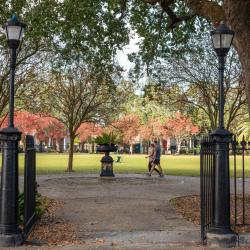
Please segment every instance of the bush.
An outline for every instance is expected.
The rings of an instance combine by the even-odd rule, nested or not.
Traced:
[[[183,148],[181,148],[179,152],[179,154],[187,154],[187,149]]]
[[[188,152],[188,154],[195,154],[195,149],[189,149]]]
[[[45,211],[47,206],[48,206],[49,200],[48,198],[42,196],[41,194],[37,193],[36,194],[35,210],[35,214],[37,218],[41,218],[41,217]],[[24,192],[20,193],[19,192],[19,197],[18,201],[19,205],[19,209],[18,214],[19,214],[18,221],[19,225],[23,225],[24,223]]]
[[[195,150],[197,155],[200,154],[200,149],[201,151],[200,145],[198,146],[195,148],[194,147],[194,152]]]

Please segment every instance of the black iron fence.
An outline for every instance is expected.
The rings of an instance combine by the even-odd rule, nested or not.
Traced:
[[[201,140],[200,163],[200,200],[201,222],[201,237],[204,242],[206,238],[206,231],[210,228],[212,221],[213,211],[214,189],[214,184],[215,162],[215,144],[210,137],[206,137]]]
[[[230,145],[230,149],[233,156],[232,162],[233,170],[232,176],[233,178],[232,189],[233,193],[231,196],[231,206],[232,210],[231,221],[231,225],[236,226],[243,226],[250,225],[250,217],[246,210],[247,200],[249,200],[249,196],[247,196],[245,191],[246,187],[246,177],[245,179],[246,173],[246,162],[245,160],[247,155],[250,155],[250,143],[245,141],[244,137],[240,142],[237,141],[235,137],[234,137]]]
[[[36,192],[36,150],[33,136],[27,135],[26,137],[25,158],[24,180],[24,237],[26,238],[31,230],[33,225],[34,225],[35,219],[35,214]]]
[[[250,214],[247,213],[246,202],[250,200],[250,196],[246,196],[245,189],[246,191],[246,156],[250,155],[250,142],[246,142],[244,138],[238,142],[235,137],[233,137],[229,144],[230,166],[230,188],[231,192],[230,199],[230,207],[231,205],[230,214],[230,222],[231,226],[236,227],[240,227],[250,225]],[[201,142],[200,163],[200,188],[201,234],[201,238],[204,243],[206,240],[206,234],[210,226],[211,228],[213,215],[214,187],[215,175],[214,177],[215,169],[215,144],[211,138],[212,137],[204,137]]]
[[[35,220],[35,206],[36,200],[35,202],[36,190],[36,151],[33,136],[27,135],[26,138],[25,152],[24,177],[24,227],[23,234],[25,240],[28,236],[34,224]],[[1,152],[4,146],[3,142],[5,141],[0,140],[0,146]],[[1,178],[0,180],[0,184],[2,182]]]

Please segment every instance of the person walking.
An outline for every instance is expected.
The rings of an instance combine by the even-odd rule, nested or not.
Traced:
[[[155,148],[155,144],[153,143],[151,143],[149,151],[149,155],[144,158],[149,158],[148,165],[148,171],[149,173],[152,167],[152,164],[154,159],[153,156],[154,158]],[[159,174],[160,174],[159,170],[156,168],[154,168],[155,171]]]
[[[150,177],[156,166],[157,166],[160,173],[159,174],[160,177],[164,177],[163,171],[161,166],[160,164],[161,150],[160,146],[157,141],[154,141],[155,148],[153,158],[152,166],[150,172],[149,170],[149,175]]]

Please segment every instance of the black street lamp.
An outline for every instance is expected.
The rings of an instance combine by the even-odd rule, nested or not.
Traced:
[[[219,62],[219,114],[219,129],[224,129],[224,102],[225,104],[224,95],[224,74],[225,58],[227,54],[230,49],[233,39],[235,33],[231,30],[222,22],[215,31],[211,31],[211,35],[214,48],[214,49],[218,56]]]
[[[21,231],[18,225],[18,142],[21,138],[21,133],[14,126],[14,82],[16,62],[16,52],[20,44],[22,38],[25,25],[17,20],[16,16],[12,16],[3,27],[5,30],[9,48],[10,50],[10,71],[9,114],[8,127],[1,130],[0,133],[0,139],[2,151],[2,164],[0,198],[0,246],[7,246],[20,245],[23,241]]]
[[[217,235],[215,238],[219,241],[223,242],[229,245],[234,245],[236,241],[236,235],[231,231],[230,224],[230,187],[229,164],[229,143],[232,137],[232,135],[229,131],[224,128],[224,78],[225,58],[231,46],[234,35],[234,32],[229,29],[224,23],[221,23],[216,30],[212,31],[211,34],[213,44],[215,52],[217,53],[219,64],[218,71],[219,69],[219,102],[218,106],[219,110],[219,124],[218,129],[211,133],[211,135],[215,143],[215,172],[213,210],[212,226],[209,231],[210,235],[208,238],[213,234]],[[218,235],[220,236],[218,240]]]
[[[9,122],[8,127],[14,127],[13,116],[14,118],[14,79],[15,75],[16,59],[16,52],[22,39],[24,32],[25,25],[17,20],[16,16],[14,16],[6,22],[3,26],[5,30],[6,36],[10,50],[10,86],[9,107]]]

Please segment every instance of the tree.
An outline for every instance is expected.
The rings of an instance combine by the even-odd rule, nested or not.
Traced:
[[[55,118],[47,116],[45,116],[41,114],[34,114],[24,110],[16,110],[14,114],[14,123],[15,125],[19,130],[22,134],[22,141],[24,142],[26,134],[27,135],[32,135],[36,137],[40,142],[44,141],[49,138],[53,138],[57,140],[59,143],[59,139],[63,138],[65,135],[65,128],[63,124],[58,120]],[[8,123],[8,116],[6,116],[2,118],[1,123],[1,128],[7,127]]]
[[[161,67],[162,71],[154,80],[158,82],[159,88],[157,89],[148,85],[145,93],[154,99],[159,101],[161,105],[163,105],[174,110],[178,110],[182,113],[191,117],[193,121],[197,122],[206,130],[213,130],[217,127],[218,115],[218,101],[219,97],[218,84],[218,75],[217,62],[213,60],[213,53],[211,46],[208,42],[204,42],[203,47],[203,53],[187,53],[180,58],[173,58],[159,65],[155,65],[155,67]],[[224,114],[225,118],[225,129],[232,129],[235,125],[236,120],[243,118],[247,112],[246,99],[240,65],[235,51],[233,49],[228,56],[228,62],[225,69],[225,85],[224,97],[226,101]]]
[[[52,32],[55,22],[57,14],[57,5],[55,1],[40,1],[35,3],[30,0],[25,0],[23,1],[13,1],[9,2],[5,1],[1,1],[0,10],[1,12],[0,23],[4,24],[8,18],[10,18],[13,14],[17,14],[27,26],[25,33],[25,40],[18,49],[17,53],[15,91],[16,98],[22,97],[23,99],[22,93],[30,87],[28,80],[32,73],[37,72],[44,66],[45,52],[51,50],[51,44],[52,36],[48,33]],[[8,80],[10,71],[9,70],[9,50],[5,35],[1,29],[0,34],[0,89],[0,115],[7,113],[6,107],[8,103],[9,93],[9,82]],[[32,93],[36,95],[36,92]]]
[[[190,45],[187,41],[194,36],[198,38],[202,31],[211,29],[210,25],[217,26],[223,20],[231,29],[235,31],[235,35],[233,45],[238,54],[242,69],[243,77],[246,87],[246,93],[248,100],[248,106],[250,110],[250,59],[249,61],[250,47],[249,39],[250,33],[250,18],[249,14],[250,4],[250,0],[224,0],[226,1],[214,0],[209,1],[207,0],[183,0],[179,1],[175,0],[145,0],[141,1],[135,0],[131,10],[131,26],[135,29],[139,36],[143,38],[140,44],[139,58],[133,58],[137,63],[137,69],[146,64],[147,68],[152,64],[152,60],[158,58],[158,62],[162,58],[166,58],[170,51],[181,52],[192,49]],[[153,7],[149,8],[145,3],[149,4]]]
[[[239,127],[238,125],[237,131],[238,139],[242,140],[243,138],[249,141],[250,135],[250,119],[248,116],[248,118],[244,120],[245,121],[241,123]]]
[[[27,25],[24,41],[17,52],[18,56],[16,78],[15,84],[16,104],[26,109],[31,109],[30,100],[38,99],[41,85],[37,84],[44,75],[46,71],[59,68],[64,70],[64,66],[70,64],[78,64],[81,59],[85,64],[96,65],[96,72],[98,69],[105,69],[112,72],[114,67],[118,67],[114,59],[116,52],[128,43],[128,29],[120,9],[121,4],[120,0],[110,1],[103,3],[102,1],[94,0],[79,1],[75,0],[58,1],[50,0],[41,1],[25,0],[20,1],[15,0],[11,1],[1,1],[0,8],[1,13],[0,22],[2,24],[15,13]],[[7,113],[7,106],[9,95],[8,87],[9,67],[9,53],[5,36],[0,29],[0,115]],[[39,108],[44,112],[41,105],[35,109],[36,113]]]
[[[38,124],[37,122],[39,118],[38,117],[38,116],[23,110],[16,110],[14,113],[14,122],[15,126],[19,129],[20,132],[22,132],[22,140],[26,139],[25,138],[25,135],[29,135],[27,134],[33,135],[35,134],[38,128]],[[2,119],[1,124],[1,128],[7,127],[8,125],[8,116],[6,116]]]
[[[85,143],[88,139],[94,136],[97,136],[102,134],[103,132],[103,128],[98,124],[91,122],[85,122],[81,124],[77,131],[78,137],[79,138],[81,142]]]
[[[167,118],[165,122],[162,126],[163,126],[164,133],[166,137],[171,137],[175,139],[177,144],[177,150],[179,153],[181,145],[181,144],[184,139],[189,137],[190,135],[194,135],[198,133],[199,132],[199,128],[192,123],[189,118],[188,118],[184,116],[179,112],[177,112],[173,118]]]
[[[190,58],[188,64],[186,59],[175,61],[172,63],[173,69],[172,80],[184,87],[181,92],[181,94],[176,100],[177,102],[190,104],[197,108],[207,117],[210,122],[208,128],[213,130],[217,127],[218,117],[218,102],[219,94],[217,80],[217,64],[212,59],[209,53],[208,53],[207,57],[203,57],[203,60],[200,60],[194,55]],[[225,128],[227,129],[231,128],[234,121],[239,116],[244,117],[244,112],[241,111],[246,105],[246,98],[244,90],[244,84],[239,66],[238,61],[234,53],[230,55],[228,66],[225,73],[225,88],[224,97],[226,101],[224,114],[225,118]]]
[[[57,119],[53,117],[49,116],[45,116],[42,114],[41,113],[38,117],[37,122],[37,127],[36,138],[40,140],[40,142],[44,141],[49,138],[56,139],[59,145],[60,145],[60,141],[66,134],[66,132],[64,124]]]
[[[110,127],[111,131],[115,131],[118,133],[120,133],[120,137],[121,137],[123,142],[130,145],[130,150],[132,154],[132,146],[134,139],[138,136],[140,127],[140,120],[138,116],[133,114],[128,114],[111,123],[111,125]]]
[[[139,134],[140,138],[142,141],[145,153],[146,152],[148,152],[149,148],[149,142],[154,140],[159,139],[162,141],[163,145],[166,145],[164,144],[167,138],[165,132],[165,131],[163,128],[162,123],[164,120],[163,116],[162,119],[150,117],[146,122],[146,123],[141,125],[139,130]]]
[[[70,138],[69,157],[67,171],[73,171],[73,149],[74,141],[78,134],[78,131],[82,123],[87,122],[103,122],[118,108],[116,96],[116,89],[115,85],[110,78],[106,77],[103,72],[98,75],[93,73],[90,68],[80,67],[79,64],[77,69],[71,69],[71,71],[67,73],[56,72],[51,75],[48,83],[50,91],[49,94],[54,98],[49,98],[50,104],[53,108],[54,116],[64,124],[67,129]]]
[[[162,128],[162,121],[158,119],[154,118],[150,118],[146,123],[140,126],[139,133],[141,139],[149,141],[150,140],[159,139],[166,139],[164,138],[163,138],[164,132],[164,131]]]

